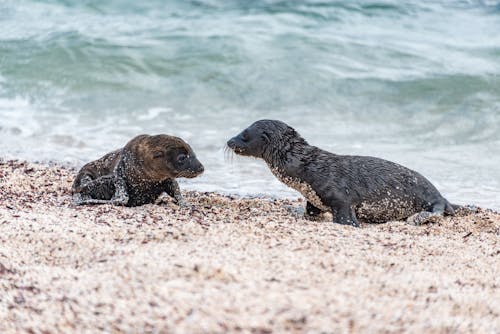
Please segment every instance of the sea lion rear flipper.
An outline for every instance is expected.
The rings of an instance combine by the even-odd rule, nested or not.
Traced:
[[[452,206],[446,199],[442,198],[441,200],[435,202],[432,206],[430,211],[425,211],[419,212],[407,218],[406,222],[416,226],[428,223],[435,223],[446,214],[454,215],[454,211]]]
[[[109,204],[112,203],[108,200],[102,200],[90,198],[87,194],[87,196],[81,196],[83,195],[78,193],[73,195],[73,201],[75,205],[80,205],[99,204]]]
[[[307,201],[306,206],[306,211],[305,213],[310,216],[315,216],[320,215],[323,211],[312,204],[311,202]]]
[[[444,211],[446,214],[451,215],[455,215],[455,207],[457,208],[461,208],[460,207],[459,205],[454,205],[450,203],[447,201]]]
[[[406,221],[409,224],[417,226],[429,223],[434,223],[438,221],[441,216],[442,218],[442,212],[435,212],[423,211],[415,214],[407,218]]]
[[[128,201],[128,195],[126,189],[125,181],[122,179],[113,175],[106,175],[87,182],[78,188],[78,192],[73,195],[73,200],[76,205],[93,204],[107,204],[126,205]]]
[[[321,215],[322,215],[323,211],[312,204],[311,202],[307,201],[305,211],[303,215],[305,219],[313,221],[315,221],[319,220]]]
[[[443,214],[452,215],[456,214],[453,207],[446,199],[442,198],[441,200],[433,204],[432,209],[431,208],[432,213]]]
[[[92,199],[97,200],[110,200],[113,195],[115,191],[114,183],[115,179],[113,175],[106,175],[95,179],[85,180],[85,182],[80,183],[80,185],[74,188],[73,196],[75,204],[79,205],[83,204],[87,204],[87,201]]]

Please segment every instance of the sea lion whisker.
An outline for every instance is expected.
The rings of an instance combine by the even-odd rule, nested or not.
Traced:
[[[223,147],[224,153],[224,159],[227,163],[228,159],[231,163],[232,164],[234,160],[234,152],[226,143]]]

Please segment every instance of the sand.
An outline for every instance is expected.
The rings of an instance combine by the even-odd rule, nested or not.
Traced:
[[[412,226],[400,221],[357,228],[332,224],[328,219],[314,222],[301,218],[304,201],[266,198],[237,198],[210,193],[184,192],[185,199],[193,206],[179,209],[167,196],[158,204],[129,208],[108,205],[75,207],[71,202],[70,187],[76,170],[14,161],[2,161],[0,165],[0,333],[94,333],[98,331],[136,333],[212,333],[331,332],[500,333],[500,215],[490,210],[478,209],[423,226]]]

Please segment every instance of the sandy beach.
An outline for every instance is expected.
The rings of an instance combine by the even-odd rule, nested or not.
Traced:
[[[135,333],[195,333],[350,332],[500,333],[500,214],[484,209],[459,214],[425,226],[411,226],[402,221],[356,228],[331,224],[330,217],[314,222],[303,219],[301,213],[304,201],[266,198],[238,198],[209,193],[183,192],[189,207],[179,207],[165,196],[159,204],[130,208],[107,205],[75,207],[71,202],[70,187],[76,171],[56,165],[48,166],[15,161],[2,161],[0,167],[0,333],[94,333],[98,331]]]

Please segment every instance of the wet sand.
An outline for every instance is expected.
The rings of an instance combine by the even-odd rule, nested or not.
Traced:
[[[237,332],[256,333],[287,332],[353,332],[498,333],[500,329],[500,214],[482,209],[443,219],[435,223],[422,226],[412,226],[400,221],[357,228],[332,224],[329,220],[314,222],[301,218],[302,200],[227,197],[213,193],[183,192],[191,207],[179,208],[166,196],[159,204],[130,208],[107,205],[74,207],[71,202],[70,187],[76,171],[58,166],[47,166],[4,160],[0,165],[0,333],[136,332],[183,333]]]

